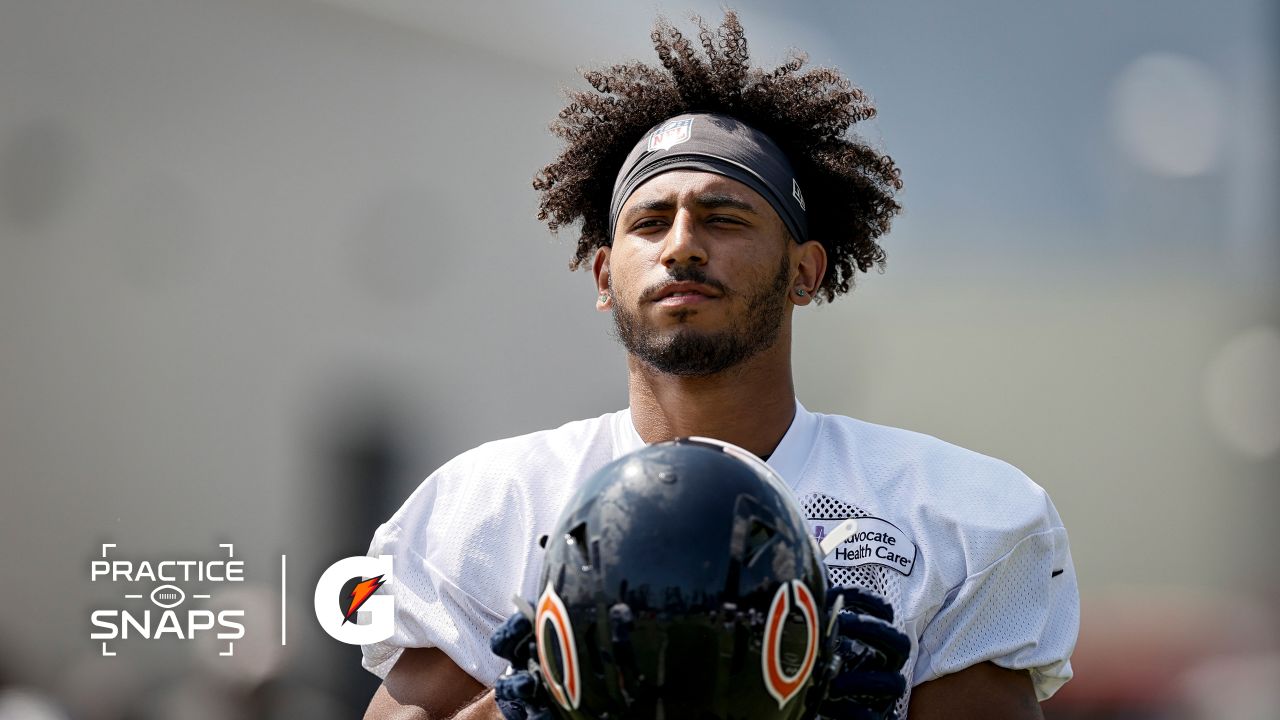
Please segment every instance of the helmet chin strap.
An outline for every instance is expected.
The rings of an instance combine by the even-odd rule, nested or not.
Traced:
[[[819,545],[821,558],[825,558],[841,544],[850,538],[857,532],[858,524],[856,518],[849,518],[838,525],[830,531]],[[830,616],[826,629],[829,637],[835,630],[835,624],[840,613],[844,608],[844,594],[837,594],[835,600],[831,603]]]
[[[831,530],[819,544],[823,559],[841,544],[848,540],[857,532],[858,527],[857,518],[851,518],[841,523]]]
[[[536,614],[532,603],[525,599],[517,592],[512,599],[517,611],[533,623]]]

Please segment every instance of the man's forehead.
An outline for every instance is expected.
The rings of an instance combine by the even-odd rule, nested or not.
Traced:
[[[740,200],[736,204],[743,212],[778,217],[792,237],[802,241],[808,237],[807,213],[797,174],[783,151],[768,135],[729,116],[707,113],[687,113],[663,122],[638,141],[617,172],[609,205],[609,233],[617,235],[618,221],[631,201],[630,216],[635,217],[635,208],[651,207],[656,210],[665,202],[675,202],[674,192],[688,192],[691,181],[705,185],[704,194],[722,188]],[[703,206],[733,207],[734,203],[701,202]],[[690,200],[687,193],[678,201],[683,204]],[[667,176],[680,170],[691,174]],[[757,209],[762,201],[768,208]],[[665,194],[669,198],[654,198]]]
[[[694,200],[703,195],[715,195],[734,199],[749,205],[758,212],[762,212],[769,207],[768,202],[757,192],[743,183],[716,173],[693,170],[673,170],[656,176],[642,183],[627,200],[624,209],[640,203],[666,200],[675,201],[681,194],[687,194]]]

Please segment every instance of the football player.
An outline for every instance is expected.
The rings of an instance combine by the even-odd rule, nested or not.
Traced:
[[[573,265],[592,269],[598,309],[611,314],[627,354],[629,408],[548,430],[485,444],[450,461],[430,476],[376,533],[368,554],[395,557],[396,630],[388,641],[364,647],[364,666],[384,678],[366,717],[498,718],[492,687],[509,664],[490,652],[489,638],[513,611],[511,599],[539,597],[542,556],[535,539],[550,532],[569,498],[601,467],[647,444],[696,435],[730,442],[766,460],[796,497],[815,536],[821,538],[855,518],[858,532],[841,540],[823,560],[832,584],[869,590],[892,605],[894,626],[911,640],[898,714],[914,718],[1038,718],[1039,704],[1071,677],[1070,657],[1078,629],[1078,595],[1065,528],[1044,490],[1006,463],[912,432],[808,410],[795,397],[791,373],[792,317],[815,302],[829,302],[851,290],[855,274],[884,263],[879,240],[898,211],[899,172],[892,160],[856,137],[851,128],[876,112],[868,97],[833,68],[806,69],[801,55],[770,71],[751,67],[743,28],[731,11],[718,29],[702,25],[693,39],[661,20],[652,35],[660,64],[629,63],[584,73],[592,89],[575,92],[552,128],[566,146],[533,182],[541,194],[540,216],[554,229],[579,224]]]

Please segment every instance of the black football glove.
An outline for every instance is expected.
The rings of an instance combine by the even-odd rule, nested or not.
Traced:
[[[910,653],[910,638],[892,625],[894,613],[891,605],[878,595],[863,589],[851,586],[832,589],[832,609],[842,600],[843,606],[836,617],[835,642],[832,661],[829,666],[825,698],[818,704],[817,717],[833,720],[897,720],[896,705],[906,691],[906,681],[901,671]]]
[[[511,669],[495,682],[495,700],[505,720],[553,720],[550,697],[542,680],[535,657],[536,651],[530,607],[529,614],[517,612],[500,625],[490,638],[490,646],[493,653],[511,662]]]

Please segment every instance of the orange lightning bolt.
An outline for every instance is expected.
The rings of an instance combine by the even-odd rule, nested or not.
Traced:
[[[383,574],[361,582],[355,586],[350,595],[351,601],[343,622],[344,624],[352,620],[361,606],[385,583],[382,580]]]

